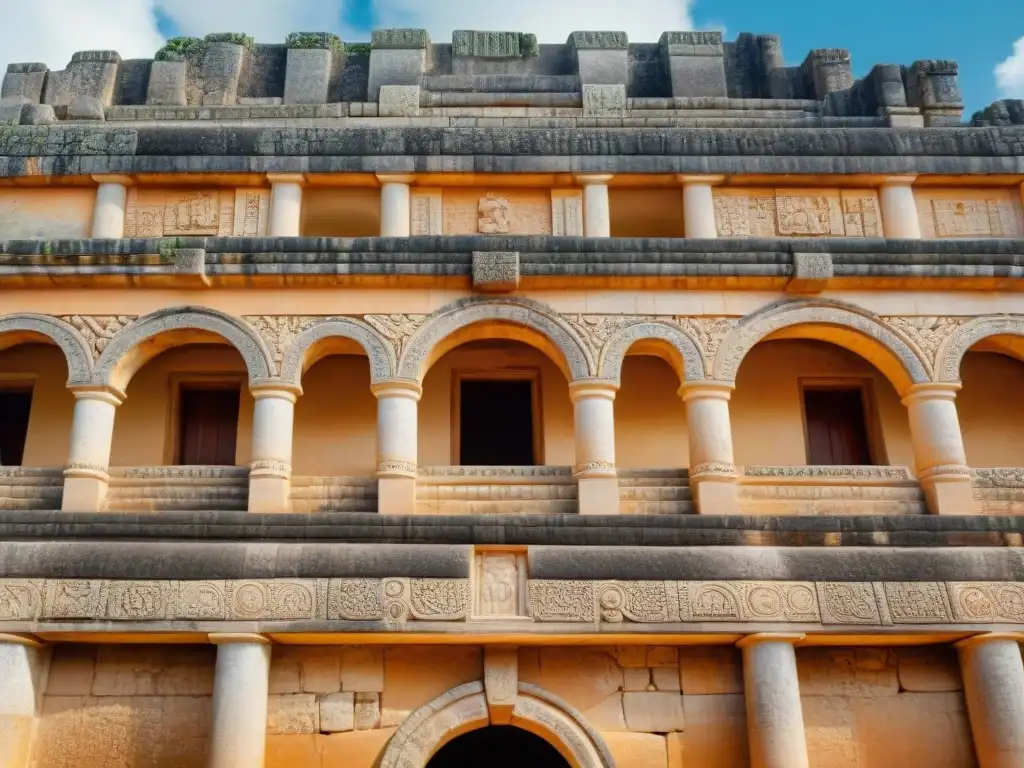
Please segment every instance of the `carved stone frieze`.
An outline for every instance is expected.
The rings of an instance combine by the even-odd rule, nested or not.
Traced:
[[[511,212],[511,205],[508,199],[494,194],[488,194],[479,201],[478,208],[478,232],[482,234],[505,234],[509,232]]]
[[[75,315],[60,317],[80,332],[88,344],[93,356],[93,360],[97,359],[117,333],[127,327],[136,318],[125,315],[114,315],[92,316]]]
[[[713,360],[723,339],[739,322],[739,318],[708,316],[679,316],[674,319],[698,342],[707,369],[710,369]]]
[[[751,477],[821,478],[826,479],[838,479],[856,481],[909,481],[913,479],[909,468],[902,466],[851,466],[829,465],[797,466],[748,466],[744,466],[744,476]]]
[[[1024,584],[1011,582],[1007,583],[947,583],[954,622],[993,623],[1002,622],[1019,624],[1024,623]]]
[[[586,343],[595,357],[614,335],[629,326],[637,323],[658,319],[653,317],[622,315],[598,315],[568,314],[563,317]]]
[[[882,623],[873,585],[869,583],[847,582],[818,582],[816,586],[822,624],[856,624],[877,625]]]
[[[940,345],[970,318],[963,317],[934,316],[888,316],[880,319],[889,324],[906,337],[934,370],[937,363],[937,356]]]
[[[390,342],[394,350],[396,360],[400,359],[410,338],[423,324],[427,315],[392,314],[388,315],[364,315],[364,320],[380,333],[386,340]]]
[[[521,551],[483,551],[476,554],[476,589],[474,613],[476,617],[487,618],[503,617],[508,618],[525,616],[525,597],[522,593],[527,582],[527,568],[525,549]]]
[[[242,316],[260,334],[266,343],[276,364],[280,367],[287,349],[305,330],[315,324],[319,318],[310,316],[278,315],[264,315],[260,316]]]
[[[486,478],[493,477],[497,478],[506,477],[570,477],[572,473],[570,466],[539,465],[537,466],[441,466],[421,467],[418,473],[420,477],[475,477]]]
[[[597,607],[595,599],[595,583],[584,581],[567,581],[529,580],[529,591],[530,614],[535,621],[557,622],[589,623],[597,621]]]
[[[888,606],[894,623],[898,624],[939,623],[950,621],[951,617],[948,597],[944,584],[936,582],[890,582],[883,585]]]
[[[970,470],[973,483],[976,487],[987,488],[1024,488],[1024,468],[1000,467],[996,468],[980,468]]]

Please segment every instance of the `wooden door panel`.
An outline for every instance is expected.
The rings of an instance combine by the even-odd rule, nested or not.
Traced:
[[[178,464],[187,465],[234,465],[237,439],[238,415],[240,394],[238,389],[218,389],[182,388],[180,402],[180,447]]]

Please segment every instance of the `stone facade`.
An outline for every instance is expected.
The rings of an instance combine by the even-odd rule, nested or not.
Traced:
[[[1024,130],[1019,102],[1000,101],[962,124],[957,63],[940,59],[876,66],[856,80],[848,50],[819,48],[787,67],[777,36],[671,31],[646,44],[617,31],[577,31],[555,46],[521,31],[458,30],[444,43],[417,29],[382,29],[366,44],[303,31],[274,46],[235,32],[172,40],[150,60],[122,60],[115,51],[79,51],[63,71],[35,63],[9,65],[0,104],[0,768],[123,766],[238,768],[444,768],[452,749],[470,749],[473,765],[543,742],[559,756],[534,768],[877,768],[908,765],[995,768],[1024,765],[1024,451],[1024,302]]]

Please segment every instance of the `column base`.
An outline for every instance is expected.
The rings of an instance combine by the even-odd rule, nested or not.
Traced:
[[[72,477],[66,476],[64,480],[61,511],[66,512],[98,512],[103,511],[109,483],[109,479],[92,476],[82,477]]]
[[[933,479],[923,479],[921,483],[930,513],[941,515],[971,515],[977,513],[977,506],[974,498],[972,483],[970,476],[941,476]]]
[[[272,476],[249,476],[248,513],[286,513],[291,511],[290,484],[290,479]]]
[[[578,481],[578,513],[582,515],[619,515],[619,490],[617,477],[580,477]]]
[[[378,482],[378,514],[409,515],[416,513],[416,479],[412,477],[379,477]]]
[[[691,490],[698,514],[741,514],[739,499],[739,488],[735,478],[722,478],[721,480],[703,479],[697,482],[691,482]]]

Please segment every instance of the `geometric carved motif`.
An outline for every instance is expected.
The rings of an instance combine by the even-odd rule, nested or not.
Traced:
[[[719,237],[825,237],[834,236],[863,237],[879,236],[881,232],[877,195],[871,190],[846,190],[816,191],[750,189],[744,194],[722,194],[714,197],[714,208]]]
[[[954,621],[977,623],[992,623],[1003,622],[1020,624],[1024,622],[1024,584],[1011,582],[1005,583],[948,583]]]
[[[894,623],[912,624],[921,623],[941,623],[951,620],[946,590],[942,584],[935,582],[891,582],[885,584],[884,589],[887,602]]]
[[[318,318],[311,316],[242,316],[244,320],[254,327],[267,344],[270,350],[273,360],[280,366],[286,350],[302,333],[316,322]]]
[[[230,189],[174,190],[141,189],[134,187],[129,190],[125,215],[125,237],[206,236],[265,236],[269,210],[269,194],[268,190]]]
[[[934,316],[891,316],[880,318],[885,322],[904,334],[934,370],[937,363],[938,350],[942,343],[947,339],[962,325],[972,318],[966,317]]]
[[[939,238],[970,237],[1013,237],[1018,235],[1018,230],[1013,209],[1008,201],[995,199],[952,200],[944,199],[935,199],[930,202],[934,224],[935,236]]]
[[[418,188],[411,191],[410,204],[410,234],[414,236],[439,235],[443,234],[442,201],[442,193],[440,189],[432,189]]]
[[[582,211],[582,197],[580,193],[574,190],[567,191],[557,190],[552,190],[552,236],[583,236]]]
[[[60,318],[71,325],[83,335],[93,354],[93,359],[96,360],[117,333],[129,325],[136,318],[132,316],[115,316],[111,315],[97,316],[87,316],[76,315],[72,316],[64,316]]]

